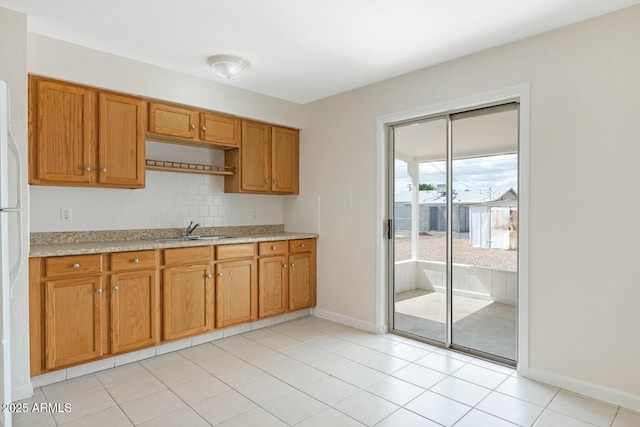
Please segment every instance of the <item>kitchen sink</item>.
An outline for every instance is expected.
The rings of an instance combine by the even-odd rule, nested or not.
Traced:
[[[219,240],[229,238],[228,236],[178,236],[180,237],[160,238],[156,238],[151,240],[158,242],[173,242],[194,241],[200,241]]]

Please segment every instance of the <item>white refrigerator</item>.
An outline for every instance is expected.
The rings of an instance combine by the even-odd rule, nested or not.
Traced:
[[[1,347],[0,352],[1,374],[0,381],[2,385],[0,392],[4,409],[0,422],[5,427],[11,427],[11,410],[6,410],[12,401],[10,318],[10,302],[13,290],[22,261],[22,226],[20,193],[21,189],[21,164],[19,152],[10,130],[9,111],[9,89],[5,81],[0,81],[0,285],[0,331]]]

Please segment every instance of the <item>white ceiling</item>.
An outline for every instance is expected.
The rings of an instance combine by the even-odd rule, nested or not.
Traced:
[[[307,0],[0,0],[0,6],[27,13],[29,31],[279,98],[299,103],[309,102],[468,54],[639,3],[638,0]],[[216,75],[207,64],[207,58],[215,54],[232,54],[245,57],[252,64],[244,74],[232,80],[226,80]]]

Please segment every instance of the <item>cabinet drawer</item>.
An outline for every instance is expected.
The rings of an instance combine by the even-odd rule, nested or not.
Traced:
[[[315,239],[301,239],[297,240],[289,240],[289,252],[294,253],[309,252],[313,250],[315,246]]]
[[[240,258],[254,257],[256,249],[255,244],[251,243],[243,244],[220,245],[216,247],[216,260],[224,260]]]
[[[124,271],[142,269],[155,269],[157,264],[156,259],[156,251],[134,251],[130,252],[115,253],[111,254],[111,271]]]
[[[281,241],[265,242],[259,243],[259,256],[271,255],[275,255],[286,254],[288,251],[288,241]]]
[[[165,249],[164,254],[164,261],[165,265],[195,264],[200,263],[208,263],[213,261],[212,252],[212,246],[203,246],[201,247],[178,248],[174,249]]]
[[[46,276],[49,277],[72,276],[76,276],[88,274],[102,273],[102,255],[98,254],[96,255],[84,255],[72,256],[52,257],[46,258]]]

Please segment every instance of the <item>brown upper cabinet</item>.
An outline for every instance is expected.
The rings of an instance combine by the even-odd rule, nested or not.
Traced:
[[[196,145],[212,145],[221,148],[237,148],[240,143],[240,119],[211,112],[201,112],[195,109],[159,102],[149,102],[149,126],[148,130],[151,135],[163,140],[169,139],[187,144],[192,141]]]
[[[298,130],[269,125],[264,123],[242,120],[242,139],[239,151],[225,151],[225,165],[235,168],[237,174],[225,177],[225,192],[234,193],[294,194],[298,194],[299,158],[299,134]]]
[[[30,123],[29,138],[30,151],[29,180],[30,184],[74,186],[95,186],[129,188],[144,188],[145,178],[144,160],[145,156],[144,122],[145,118],[145,103],[141,99],[112,93],[78,85],[29,76],[29,119]]]
[[[157,134],[170,137],[177,137],[190,139],[194,140],[197,134],[198,120],[198,112],[194,110],[162,103],[154,102],[149,102],[149,132],[153,134]]]
[[[225,193],[281,194],[299,194],[299,131],[178,104],[128,95],[91,87],[30,75],[29,82],[29,184],[41,185],[128,188],[144,188],[146,171],[145,144],[147,137],[162,142],[225,150],[225,169],[164,168],[150,163],[149,169],[217,175],[225,175]]]

